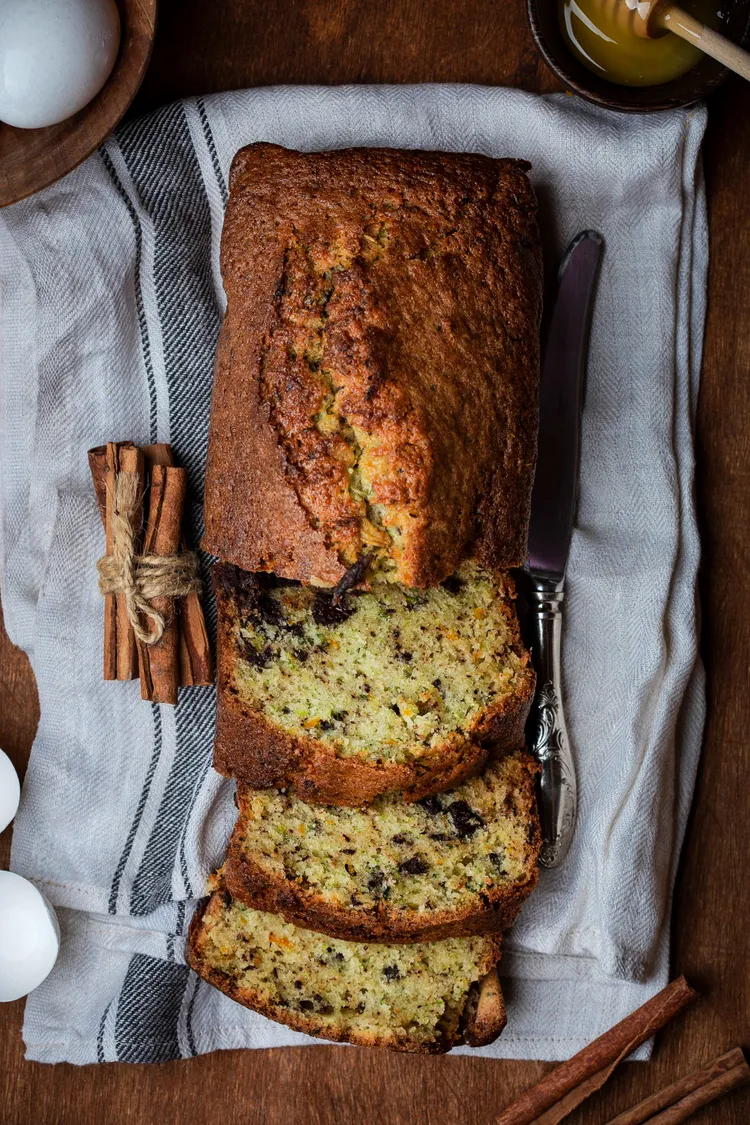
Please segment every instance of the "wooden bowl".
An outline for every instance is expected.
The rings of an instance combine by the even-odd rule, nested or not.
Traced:
[[[34,193],[65,175],[92,153],[121,120],[138,90],[148,64],[155,35],[157,0],[117,0],[121,19],[121,43],[114,69],[103,88],[89,104],[72,117],[56,125],[38,129],[18,129],[0,122],[0,206],[5,206]]]
[[[568,46],[558,23],[558,0],[527,0],[528,17],[536,44],[547,64],[566,86],[592,102],[624,112],[647,112],[689,105],[705,97],[731,73],[726,68],[707,56],[683,76],[667,83],[649,87],[633,87],[621,86],[598,77],[579,61]],[[750,0],[726,0],[720,5],[727,18],[722,31],[736,42],[746,44],[750,31]]]

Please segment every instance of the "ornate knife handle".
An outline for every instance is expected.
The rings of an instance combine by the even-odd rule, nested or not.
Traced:
[[[529,628],[532,638],[532,653],[537,676],[537,688],[532,713],[535,722],[532,752],[541,766],[539,789],[540,817],[543,841],[539,862],[548,869],[559,865],[567,853],[575,829],[577,798],[576,779],[562,704],[561,681],[561,647],[563,584],[552,579],[532,578],[526,591],[529,604]]]

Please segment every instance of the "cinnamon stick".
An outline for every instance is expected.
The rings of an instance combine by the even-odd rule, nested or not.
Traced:
[[[182,599],[178,608],[179,618],[179,648],[180,686],[207,685],[213,683],[213,666],[209,641],[202,607],[198,593],[192,592]],[[170,444],[159,443],[144,447],[143,451],[147,462],[151,467],[159,465],[171,466],[175,463]],[[180,544],[184,548],[188,547],[184,533]]]
[[[209,641],[199,594],[193,591],[182,600],[176,610],[179,620],[178,626],[179,640],[179,686],[213,684],[213,666]],[[88,453],[89,466],[103,524],[106,526],[106,446],[92,448]],[[172,467],[175,463],[170,444],[159,443],[142,447],[146,466],[150,469],[157,465]],[[188,547],[184,533],[180,542],[183,548]],[[105,675],[105,679],[116,679],[114,669],[111,676]],[[110,596],[113,608],[115,598]]]
[[[138,676],[138,662],[136,640],[128,615],[125,599],[122,594],[105,595],[104,661],[104,679],[130,680]],[[113,554],[113,522],[115,510],[115,480],[119,473],[130,473],[135,475],[138,487],[138,494],[142,497],[144,486],[144,461],[142,452],[132,443],[109,443],[105,448],[105,520],[106,554]],[[142,503],[136,510],[133,520],[138,540],[142,519]]]
[[[650,1125],[677,1125],[702,1107],[750,1078],[750,1068],[741,1049],[735,1048],[704,1067],[685,1076],[612,1119],[607,1125],[642,1125],[646,1122]]]
[[[102,524],[106,529],[106,446],[99,446],[88,451],[88,460],[96,497],[98,503]]]
[[[181,468],[154,465],[151,472],[148,518],[144,542],[144,555],[172,556],[177,553],[181,543],[183,510],[187,484],[187,472]],[[143,699],[172,704],[177,704],[179,677],[179,638],[178,623],[173,598],[161,596],[152,599],[151,604],[154,610],[163,615],[166,622],[162,636],[154,645],[137,641],[141,683],[141,694]]]
[[[570,1059],[560,1065],[503,1111],[497,1120],[497,1125],[536,1125],[542,1114],[550,1110],[580,1088],[583,1092],[580,1099],[572,1098],[569,1105],[560,1108],[563,1117],[548,1117],[548,1121],[561,1120],[597,1087],[592,1080],[604,1071],[607,1078],[614,1067],[665,1025],[698,995],[682,975],[656,995]]]
[[[116,641],[116,605],[114,595],[107,594],[104,601],[104,629],[103,678],[107,681],[117,680]],[[111,532],[107,534],[106,494],[106,447],[102,446],[89,451],[88,456],[89,464],[106,538],[106,554],[112,554],[112,541]]]

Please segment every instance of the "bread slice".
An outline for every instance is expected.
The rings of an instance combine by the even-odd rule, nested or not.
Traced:
[[[380,796],[366,808],[321,808],[279,791],[239,788],[239,816],[230,843],[222,878],[233,896],[251,907],[281,915],[288,921],[349,941],[390,942],[430,941],[502,930],[513,924],[523,902],[536,885],[540,838],[534,792],[535,763],[519,751],[490,764],[485,772],[454,790],[408,805],[399,797]]]
[[[190,926],[187,955],[189,964],[202,978],[238,1002],[296,1030],[325,1039],[420,1053],[440,1053],[463,1041],[477,1047],[495,1039],[505,1025],[505,1012],[495,969],[500,953],[500,938],[496,935],[396,946],[361,944],[336,940],[292,925],[277,916],[247,908],[220,888],[198,910]]]
[[[352,806],[369,803],[380,793],[399,792],[412,801],[449,788],[478,772],[490,755],[523,746],[523,733],[535,682],[529,656],[522,646],[510,579],[465,562],[456,574],[440,586],[419,592],[388,583],[349,593],[336,604],[330,593],[221,565],[215,568],[219,621],[219,692],[214,768],[255,788],[288,788],[307,801]]]
[[[503,569],[524,563],[536,450],[542,272],[536,201],[525,162],[473,154],[363,149],[304,154],[263,143],[242,148],[233,161],[220,262],[228,305],[216,365],[205,492],[205,550],[242,568],[332,586],[366,553],[372,576],[416,587],[436,585],[473,554],[487,567]]]

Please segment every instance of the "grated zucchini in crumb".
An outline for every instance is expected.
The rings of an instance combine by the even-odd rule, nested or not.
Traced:
[[[397,946],[345,942],[296,927],[275,915],[250,909],[221,893],[215,895],[201,923],[201,954],[207,966],[228,975],[236,987],[259,993],[275,1005],[311,1017],[324,1035],[327,1027],[433,1043],[442,1027],[457,1027],[471,985],[487,973],[494,962],[494,943],[485,936]]]
[[[382,903],[390,908],[427,913],[443,909],[460,910],[482,894],[527,883],[534,876],[536,851],[529,840],[529,824],[535,822],[527,801],[517,795],[530,792],[531,782],[523,756],[515,753],[491,765],[482,776],[469,780],[454,790],[410,805],[399,797],[383,796],[364,808],[333,808],[309,805],[292,795],[272,790],[241,789],[238,834],[243,852],[272,879],[302,884],[334,908],[367,909]]]
[[[234,633],[237,657],[234,677],[239,696],[281,729],[302,737],[313,737],[331,745],[338,756],[402,762],[414,760],[454,736],[465,736],[478,716],[490,704],[513,693],[524,667],[515,636],[513,610],[504,579],[467,562],[451,580],[423,592],[381,583],[373,591],[348,594],[337,608],[332,606],[330,593],[293,584],[268,585],[254,602],[244,607]]]

